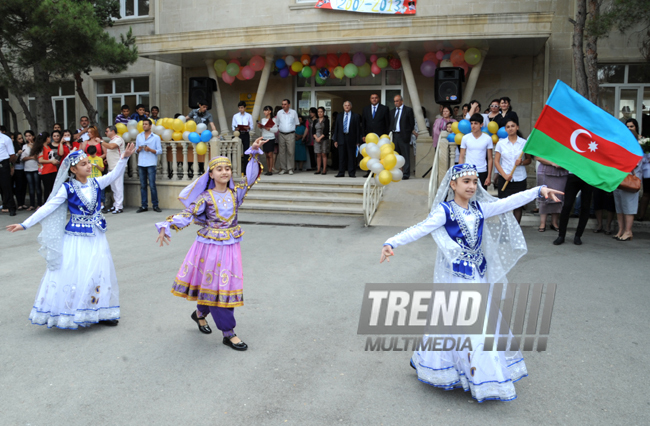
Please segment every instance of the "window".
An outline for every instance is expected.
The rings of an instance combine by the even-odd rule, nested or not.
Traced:
[[[120,14],[122,18],[127,18],[147,16],[149,15],[149,0],[120,0]]]
[[[51,91],[55,122],[61,123],[64,129],[76,129],[76,111],[75,88],[75,83],[72,81],[67,81],[53,84],[52,85]]]
[[[0,87],[0,125],[4,125],[10,131],[15,131],[18,129],[11,129],[12,124],[11,117],[9,109],[9,94],[6,88]]]
[[[125,78],[109,80],[99,80],[96,82],[97,86],[97,100],[98,122],[101,130],[115,122],[115,118],[121,111],[121,106],[125,104],[129,105],[131,113],[135,112],[135,106],[140,103],[149,106],[149,77],[137,77],[135,78]]]
[[[644,137],[650,137],[650,64],[631,64],[627,65],[617,64],[600,64],[598,71],[598,76],[600,85],[599,92],[599,106],[623,122],[630,118],[637,119],[641,133]]]

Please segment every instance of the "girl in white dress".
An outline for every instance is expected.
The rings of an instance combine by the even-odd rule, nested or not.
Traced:
[[[7,231],[14,232],[28,229],[41,221],[42,229],[39,240],[42,246],[39,251],[47,262],[47,270],[43,277],[29,318],[33,324],[69,329],[73,329],[102,321],[105,325],[117,325],[120,314],[116,274],[106,236],[106,222],[101,212],[100,193],[123,173],[128,158],[135,150],[134,144],[129,144],[113,171],[101,177],[90,178],[93,165],[89,162],[86,154],[81,150],[74,151],[65,158],[58,172],[53,190],[46,203],[35,213],[22,223],[7,226]],[[71,217],[67,221],[68,211]]]
[[[430,214],[425,220],[388,239],[383,247],[380,263],[394,255],[393,250],[431,233],[438,246],[434,278],[434,283],[488,283],[507,282],[506,274],[527,251],[526,244],[522,232],[511,211],[532,201],[537,197],[553,198],[562,193],[544,186],[533,188],[499,200],[489,195],[478,183],[478,174],[475,166],[468,164],[459,164],[449,169],[439,189]],[[516,398],[514,383],[528,374],[520,351],[484,351],[480,339],[472,338],[473,350],[451,351],[417,351],[412,355],[411,366],[417,371],[418,379],[425,383],[448,390],[461,387],[479,401],[492,400],[508,401]],[[491,288],[487,305],[491,307]],[[424,341],[430,337],[425,335]]]

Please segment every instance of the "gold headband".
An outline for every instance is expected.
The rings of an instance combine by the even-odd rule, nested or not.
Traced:
[[[211,160],[209,164],[209,170],[213,170],[217,165],[224,165],[228,166],[232,168],[232,164],[229,158],[225,157],[216,157]]]

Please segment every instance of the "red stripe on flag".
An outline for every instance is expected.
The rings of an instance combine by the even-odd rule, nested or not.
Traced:
[[[576,152],[587,159],[609,167],[628,172],[634,169],[642,157],[635,155],[619,145],[599,136],[578,124],[547,105],[545,106],[535,127],[559,143]],[[572,143],[572,134],[574,139],[575,149]]]

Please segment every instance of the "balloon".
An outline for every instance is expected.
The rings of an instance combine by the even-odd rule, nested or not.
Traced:
[[[334,74],[337,78],[342,79],[345,75],[345,73],[343,67],[339,66],[338,66],[334,68]]]
[[[212,136],[212,132],[208,130],[204,130],[200,135],[200,138],[202,142],[208,142],[211,140]]]
[[[389,138],[380,138],[378,144],[377,144],[380,148],[385,145],[387,145],[392,146]]]
[[[394,153],[392,146],[388,145],[384,145],[380,147],[380,158],[383,160],[387,155],[392,154]]]
[[[196,129],[194,130],[198,133],[201,134],[206,130],[207,130],[207,125],[203,123],[200,123],[196,125]]]
[[[188,140],[193,143],[197,143],[201,141],[199,134],[195,132],[191,132],[188,137]]]
[[[507,131],[506,131],[505,127],[500,127],[502,128],[499,128],[496,134],[500,139],[504,139],[508,137]]]
[[[379,159],[381,154],[381,151],[379,147],[375,144],[370,143],[372,144],[367,145],[366,150],[368,156],[375,159]]]
[[[383,163],[384,167],[386,170],[390,170],[394,168],[397,162],[397,160],[394,154],[392,153],[383,158]]]
[[[487,127],[489,132],[493,134],[496,134],[499,129],[499,128],[498,124],[494,121],[492,121],[488,123]]]
[[[184,124],[179,118],[175,119],[174,120],[171,127],[176,132],[182,132],[184,128]]]
[[[422,74],[426,77],[432,77],[435,75],[436,65],[434,62],[430,61],[427,61],[423,62],[420,68]]]
[[[358,68],[355,64],[351,63],[348,63],[344,68],[344,74],[349,78],[353,78],[357,76],[358,74]]]
[[[351,62],[351,59],[349,54],[348,53],[344,53],[339,56],[339,65],[343,67],[344,67]]]
[[[359,77],[365,77],[369,76],[371,72],[371,68],[370,64],[366,63],[363,64],[363,65],[358,68],[358,73]]]
[[[377,61],[378,57],[376,54],[372,54],[369,59],[370,62],[373,63]]]
[[[464,53],[461,49],[457,49],[453,51],[452,52],[450,58],[452,63],[456,66],[458,66],[462,63],[464,62]]]
[[[366,61],[366,57],[364,53],[360,52],[358,52],[354,54],[352,61],[357,67],[361,67]]]
[[[458,133],[460,132],[458,128],[458,124],[460,124],[457,122],[453,122],[451,128],[452,126],[452,132],[454,133]]]
[[[365,143],[359,146],[359,152],[362,152],[365,148],[367,145],[367,143]],[[366,154],[363,154],[363,153],[361,154],[365,157],[369,155]]]
[[[451,55],[451,53],[445,53],[443,57],[443,59],[450,59]]]
[[[301,63],[297,61],[293,62],[290,69],[297,73],[301,71],[303,68],[303,67],[302,63]]]
[[[389,62],[390,65],[392,69],[396,70],[400,68],[401,68],[401,62],[400,60],[396,58],[392,58]]]
[[[177,118],[184,124],[186,121],[186,117],[182,115],[181,115]]]
[[[376,63],[379,68],[382,69],[388,66],[388,61],[386,58],[382,57],[381,57],[377,59]]]
[[[255,74],[255,72],[251,66],[249,65],[242,67],[241,73],[244,79],[249,80],[253,78]]]
[[[235,77],[231,76],[225,71],[222,74],[222,78],[224,82],[228,84],[232,84],[235,80]]]
[[[488,133],[488,128],[487,126],[483,126],[482,128],[481,126],[481,132],[484,133]]]
[[[324,67],[320,69],[317,76],[324,80],[325,79],[326,79],[330,76],[330,72],[326,67],[325,69]]]
[[[381,185],[385,185],[389,184],[392,180],[392,175],[389,170],[385,170],[381,172],[380,172],[378,176],[378,179],[381,184]]]
[[[182,131],[182,140],[187,141],[190,133],[192,133],[188,131],[184,131],[183,133]]]
[[[127,129],[129,130],[133,129],[137,129],[138,122],[135,120],[129,120],[127,123]]]
[[[339,61],[338,57],[334,54],[333,53],[329,53],[328,55],[327,53],[327,64],[332,67],[335,67],[339,65]]]
[[[226,68],[226,73],[232,77],[234,77],[238,75],[240,71],[240,66],[235,63],[229,63]]]
[[[287,66],[291,66],[296,61],[295,57],[291,55],[287,55],[285,58],[285,63],[286,61]]]
[[[390,172],[392,176],[392,180],[393,182],[397,182],[401,181],[403,176],[403,172],[397,168],[397,169],[390,170]]]
[[[188,120],[185,124],[185,130],[190,132],[194,132],[195,131],[197,126],[195,122],[192,120]]]
[[[240,80],[241,81],[247,80],[243,77],[242,72],[243,68],[240,68],[240,70],[238,74],[236,75],[236,79]]]
[[[381,73],[381,68],[375,63],[374,62],[371,66],[371,70],[372,74],[377,75]]]
[[[491,135],[492,140],[495,145],[499,140],[499,137],[495,134]]]
[[[336,78],[336,74],[335,76],[334,71],[336,67],[329,67],[328,70],[330,74],[329,73],[329,78],[334,79]]]
[[[302,69],[301,73],[304,78],[309,78],[312,76],[313,72],[311,67],[307,66],[306,66]]]
[[[253,71],[260,71],[264,68],[265,62],[265,61],[261,56],[257,55],[252,57],[249,64]]]
[[[455,143],[460,146],[462,141],[462,139],[464,135],[461,133],[457,133],[455,136]]]
[[[202,142],[200,142],[196,145],[195,149],[195,153],[196,151],[197,155],[205,155],[207,152],[207,147],[206,143]]]
[[[120,136],[121,135],[127,131],[129,131],[128,130],[127,126],[122,123],[117,123],[115,124],[117,131],[117,132]]]
[[[360,164],[360,168],[365,171],[368,171],[367,163],[370,159],[370,157],[365,157],[361,160]]]
[[[275,66],[280,70],[284,69],[286,67],[286,63],[284,59],[280,58],[275,61]]]
[[[465,62],[470,65],[476,65],[481,59],[481,52],[476,48],[473,47],[468,49],[465,51],[464,58]]]
[[[438,50],[440,51],[436,52],[436,57],[438,60],[442,60],[444,57],[444,52],[442,50]]]
[[[390,136],[386,134],[384,134],[380,136],[379,139],[389,139],[390,141]]]
[[[164,126],[160,125],[161,126],[154,126],[152,132],[153,130],[153,133],[159,136],[161,136],[165,129]]]
[[[122,139],[127,143],[131,141],[132,140],[131,137],[130,133],[127,131],[121,135]]]
[[[373,173],[378,174],[383,171],[385,170],[383,164],[377,159],[373,159],[369,160],[367,165],[368,167]]]
[[[229,63],[233,63],[239,66],[240,68],[241,66],[241,62],[236,57],[232,58],[229,62]]]
[[[305,54],[304,53],[301,57],[300,61],[304,67],[310,65],[311,59],[309,55]]]
[[[455,133],[449,133],[446,138],[448,141],[448,142],[452,143],[455,142]]]
[[[315,66],[316,64],[317,59],[318,61],[319,56],[317,55],[313,55],[311,56],[310,65]]]
[[[163,141],[171,141],[173,136],[173,131],[170,129],[166,129],[163,133],[162,137],[161,137]]]
[[[325,80],[323,79],[318,75],[316,75],[315,80],[318,85],[322,85],[325,84]]]
[[[183,137],[183,133],[178,131],[172,134],[172,139],[175,141],[181,141]]]
[[[137,129],[130,129],[128,132],[128,133],[131,137],[131,139],[135,140],[139,133]]]
[[[442,60],[439,66],[441,68],[452,67],[455,65],[449,59],[445,59],[443,60]]]
[[[323,68],[327,66],[327,57],[325,56],[319,56],[316,60],[315,65],[318,69]]]
[[[164,118],[160,118],[156,123],[156,125],[161,126],[163,125],[165,119]]]
[[[437,59],[436,53],[432,52],[428,52],[425,56],[424,55],[423,62],[432,61],[435,65],[438,61],[438,57]]]
[[[464,119],[459,122],[458,127],[459,132],[463,134],[467,134],[471,132],[471,126],[470,122],[466,119]],[[453,124],[452,127],[453,129]]]
[[[280,77],[285,78],[290,74],[289,69],[290,68],[284,67],[286,68],[282,68],[279,73]]]
[[[379,138],[377,134],[375,133],[368,133],[366,136],[365,142],[367,143],[376,144],[379,142]]]
[[[218,75],[222,74],[226,69],[227,65],[226,61],[222,59],[217,59],[214,64],[214,68]]]

